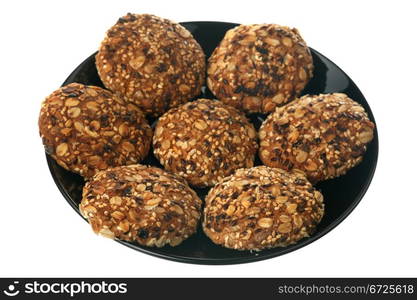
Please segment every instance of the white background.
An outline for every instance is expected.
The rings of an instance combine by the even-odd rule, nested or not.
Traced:
[[[138,1],[0,1],[0,41],[1,110],[0,123],[1,137],[0,174],[1,178],[0,211],[0,276],[130,276],[137,277],[154,276],[255,276],[259,277],[344,276],[417,276],[416,215],[417,207],[416,186],[416,109],[417,53],[415,29],[417,25],[413,1],[260,1]],[[94,235],[89,227],[68,205],[54,184],[46,164],[43,148],[38,134],[37,121],[41,100],[60,85],[79,63],[96,50],[106,30],[127,12],[151,13],[177,21],[212,20],[246,23],[275,23],[297,27],[309,45],[318,50],[340,66],[359,86],[372,108],[377,121],[380,140],[380,153],[378,166],[373,182],[361,203],[345,221],[327,235],[306,247],[281,257],[251,264],[227,266],[201,266],[178,263],[155,258],[132,250],[112,241]]]

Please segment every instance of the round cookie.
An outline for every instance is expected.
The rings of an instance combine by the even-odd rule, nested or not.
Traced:
[[[199,221],[202,201],[183,179],[157,168],[140,165],[128,165],[109,169],[97,173],[85,186],[83,190],[83,196],[80,206],[80,212],[90,223],[94,232],[106,237],[129,241],[135,241],[141,245],[161,247],[168,244],[175,247],[195,232]]]
[[[302,175],[287,172],[281,169],[270,168],[265,166],[259,166],[253,168],[237,170],[235,174],[224,179],[214,187],[210,191],[206,198],[206,205],[204,211],[203,230],[212,241],[225,247],[240,250],[259,250],[278,247],[285,247],[313,234],[324,213],[323,195],[314,189],[310,182]]]
[[[42,105],[39,118],[39,130],[46,152],[50,155],[64,168],[88,178],[98,171],[110,167],[140,162],[149,152],[152,136],[152,131],[143,114],[135,105],[125,103],[108,91],[98,87],[84,85],[76,83],[72,83],[55,91],[45,99]]]
[[[306,95],[295,101],[277,109],[273,114],[269,115],[260,128],[259,133],[261,147],[259,153],[262,162],[268,166],[282,168],[288,170],[297,169],[303,171],[312,183],[344,175],[350,169],[359,164],[366,149],[367,144],[373,139],[373,131],[375,126],[369,119],[363,107],[341,92],[332,94]]]
[[[226,103],[250,113],[258,112],[263,113],[270,113],[276,108],[294,99],[302,91],[313,74],[313,61],[309,49],[297,29],[273,24],[262,24],[258,25],[241,25],[229,30],[209,59],[207,84],[209,88],[217,98]]]
[[[256,132],[253,126],[244,115],[234,108],[216,100],[200,99],[185,104],[180,107],[172,109],[163,115],[158,121],[153,139],[154,154],[166,169],[185,178],[190,184],[201,187],[214,185],[222,178],[231,174],[237,169],[244,167],[253,167],[255,156],[258,147],[257,142]]]
[[[116,24],[108,30],[96,56],[96,64],[99,75],[105,86],[121,97],[138,105],[146,114],[158,116],[170,108],[175,107],[188,101],[201,93],[201,88],[205,80],[205,56],[200,46],[195,40],[189,31],[182,26],[169,20],[146,14],[129,14],[118,20]]]

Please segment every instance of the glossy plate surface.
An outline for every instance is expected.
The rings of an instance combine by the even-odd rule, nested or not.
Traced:
[[[357,205],[365,193],[372,179],[376,167],[378,152],[378,135],[375,129],[375,137],[369,146],[362,163],[350,171],[344,176],[317,184],[317,188],[322,191],[325,201],[325,214],[314,235],[286,248],[278,248],[256,252],[230,250],[214,244],[205,236],[200,227],[197,233],[176,247],[151,248],[132,243],[121,241],[117,242],[134,249],[152,255],[171,260],[190,263],[207,264],[231,264],[251,262],[271,258],[293,251],[310,243],[324,235],[344,220]],[[338,92],[342,92],[363,105],[371,120],[375,123],[371,110],[363,95],[351,79],[338,67],[328,59],[316,51],[311,49],[314,61],[314,75],[302,94],[312,94]],[[75,211],[79,213],[78,206],[81,200],[81,193],[84,182],[81,177],[62,168],[52,158],[47,155],[47,161],[52,175],[56,184],[65,198]],[[208,57],[221,40],[227,30],[237,25],[232,23],[212,22],[187,22],[183,24],[193,35],[200,44]],[[78,66],[65,81],[64,84],[75,82],[103,87],[95,67],[93,54]],[[258,114],[249,117],[257,129],[266,116]],[[143,163],[161,167],[151,152]],[[209,189],[196,189],[199,195],[203,200]],[[207,89],[203,89],[202,97],[213,98],[213,96]],[[149,120],[152,125],[155,120]],[[257,164],[261,164],[258,158]]]

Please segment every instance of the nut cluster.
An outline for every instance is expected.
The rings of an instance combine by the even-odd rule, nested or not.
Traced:
[[[153,141],[154,153],[164,167],[168,170],[183,177],[191,184],[197,186],[211,186],[218,182],[224,177],[232,174],[236,169],[253,166],[256,152],[258,147],[255,129],[245,116],[233,107],[228,106],[217,100],[200,99],[185,104],[180,107],[171,109],[160,118],[156,126]]]
[[[135,104],[127,104],[106,90],[98,87],[72,83],[57,90],[47,97],[42,104],[39,120],[39,130],[46,152],[54,158],[58,164],[68,170],[78,173],[86,178],[90,177],[99,170],[103,170],[109,167],[138,163],[149,153],[152,136],[152,131],[143,114]]]
[[[89,222],[96,233],[109,238],[115,238],[128,241],[135,241],[142,245],[161,247],[167,244],[176,246],[195,232],[200,218],[201,201],[194,191],[190,189],[184,180],[158,168],[139,165],[131,165],[112,168],[97,173],[85,186],[83,190],[83,197],[80,207],[80,211]]]
[[[147,114],[158,116],[170,108],[175,107],[193,98],[201,93],[201,88],[205,80],[205,56],[200,46],[195,40],[189,31],[180,25],[169,20],[146,14],[128,14],[118,20],[114,26],[109,29],[96,57],[96,65],[101,79],[105,86],[121,97],[136,104]]]
[[[363,107],[341,92],[332,94],[306,95],[295,101],[277,109],[274,113],[269,115],[259,130],[260,144],[259,156],[264,164],[271,167],[282,168],[287,170],[298,169],[304,172],[313,183],[342,175],[361,161],[367,145],[373,138],[373,131],[375,126],[369,119]]]
[[[305,177],[301,175],[263,166],[246,169],[239,169],[234,175],[225,178],[213,188],[210,191],[206,198],[206,205],[204,211],[203,230],[214,243],[230,248],[240,250],[259,250],[270,248],[287,246],[311,235],[315,230],[316,226],[321,220],[324,213],[323,195],[315,190]]]
[[[217,98],[226,103],[247,112],[256,112],[267,113],[271,112],[276,108],[294,99],[303,89],[313,74],[313,61],[309,49],[297,30],[273,24],[263,24],[261,25],[241,25],[228,31],[224,38],[209,59],[207,84],[209,88]]]
[[[311,184],[342,175],[359,163],[373,137],[375,125],[370,121],[363,107],[344,94],[339,93],[304,96],[297,98],[313,75],[313,60],[309,49],[297,30],[273,24],[241,25],[229,30],[209,59],[207,86],[220,101],[208,99],[192,100],[201,94],[206,68],[204,52],[188,30],[175,22],[147,14],[133,14],[129,13],[108,30],[95,59],[99,76],[107,89],[75,83],[69,84],[53,92],[42,104],[39,120],[39,129],[45,149],[62,167],[83,176],[87,181],[83,189],[80,212],[89,222],[94,232],[109,238],[134,242],[151,247],[176,246],[196,232],[201,217],[202,201],[187,183],[197,187],[212,187],[205,199],[202,227],[206,235],[215,243],[231,249],[259,251],[265,249],[288,246],[314,233],[324,214],[324,196]],[[257,133],[244,113],[270,113]],[[155,156],[166,170],[138,164],[148,155],[152,141]],[[158,117],[154,135],[145,116]],[[265,165],[254,167],[255,158],[260,137],[259,157]]]

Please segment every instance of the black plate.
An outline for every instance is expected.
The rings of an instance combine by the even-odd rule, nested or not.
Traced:
[[[251,262],[270,258],[290,252],[302,247],[320,238],[344,220],[357,205],[365,193],[372,179],[377,164],[378,148],[378,139],[377,132],[375,129],[375,137],[369,146],[363,161],[360,165],[351,170],[344,176],[317,184],[317,188],[322,191],[325,201],[325,214],[314,235],[286,248],[278,248],[256,252],[230,250],[214,244],[205,236],[200,227],[197,233],[176,247],[166,246],[162,248],[153,248],[141,246],[135,243],[117,241],[122,244],[136,250],[159,257],[176,261],[201,264],[231,264]],[[371,110],[363,95],[351,79],[338,67],[328,59],[316,51],[311,49],[314,61],[314,76],[302,94],[312,94],[336,92],[343,92],[364,106],[371,120],[375,123]],[[79,213],[78,206],[81,199],[81,193],[84,182],[81,177],[60,167],[51,157],[47,155],[47,161],[52,175],[57,186],[65,198],[75,211]],[[193,35],[202,47],[208,58],[228,29],[235,27],[238,24],[217,22],[187,22],[183,24]],[[104,87],[96,72],[93,54],[78,66],[65,81],[63,85],[75,82]],[[258,129],[265,116],[260,114],[249,116]],[[142,164],[161,166],[151,153]],[[209,189],[197,189],[199,196],[203,199]],[[202,96],[209,98],[214,98],[205,88]]]

